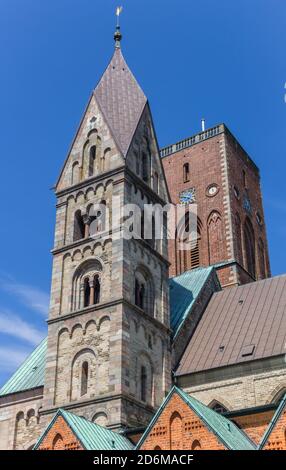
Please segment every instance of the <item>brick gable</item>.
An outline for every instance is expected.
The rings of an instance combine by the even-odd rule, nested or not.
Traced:
[[[225,446],[219,442],[217,438],[198,417],[182,399],[179,395],[174,394],[169,401],[148,435],[141,447],[141,450],[204,450],[226,450]]]

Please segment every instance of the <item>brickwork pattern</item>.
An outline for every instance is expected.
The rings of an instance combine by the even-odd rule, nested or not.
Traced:
[[[246,218],[250,220],[254,230],[256,266],[256,279],[261,279],[270,275],[269,259],[261,192],[259,171],[239,144],[223,125],[224,132],[190,147],[183,149],[163,158],[163,164],[172,201],[176,204],[180,202],[180,192],[194,187],[198,206],[198,216],[201,226],[200,255],[200,266],[207,266],[218,262],[235,261],[243,268],[226,268],[217,272],[224,287],[253,281],[253,277],[245,272],[247,265],[247,258],[243,232],[244,225]],[[191,268],[191,264],[182,265],[178,248],[175,241],[169,241],[170,276],[178,275],[183,271]],[[188,178],[184,177],[184,166],[187,162],[189,166]],[[213,193],[209,193],[210,187],[216,188]],[[237,220],[241,223],[238,229]]]
[[[168,403],[144,442],[141,447],[142,450],[226,450],[224,446],[189,407],[176,393]]]
[[[45,436],[37,450],[84,450],[81,444],[70,428],[67,424],[63,417],[59,416],[53,424]]]

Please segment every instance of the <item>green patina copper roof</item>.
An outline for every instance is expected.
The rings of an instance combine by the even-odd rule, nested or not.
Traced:
[[[215,271],[213,267],[207,267],[205,268],[199,268],[186,272],[179,276],[173,278],[169,280],[170,292],[170,301],[171,327],[175,337],[184,322],[191,309],[195,303],[205,283],[213,271]],[[0,396],[30,389],[44,385],[44,374],[46,357],[47,339],[45,339],[32,353],[7,382],[0,391]]]
[[[37,450],[45,436],[52,427],[58,417],[62,416],[75,435],[81,443],[85,450],[132,450],[134,447],[132,443],[125,437],[120,434],[98,425],[72,413],[66,411],[60,408],[54,417],[35,445],[34,450]]]
[[[198,268],[185,272],[178,276],[171,278],[169,282],[170,294],[170,309],[171,327],[173,331],[173,335],[176,336],[180,328],[194,304],[208,278],[214,269],[211,265],[210,267]]]
[[[164,410],[167,404],[175,393],[179,395],[184,401],[204,423],[208,429],[212,432],[225,447],[230,450],[256,450],[256,446],[249,438],[246,434],[239,430],[235,424],[220,414],[211,409],[179,388],[174,386],[171,390],[152,420],[135,448],[140,450],[140,448],[161,414]]]
[[[259,450],[262,450],[267,443],[268,440],[279,419],[286,407],[286,394],[285,394],[278,407],[264,434],[258,447]]]
[[[6,395],[39,387],[44,385],[44,377],[46,358],[47,343],[47,339],[44,339],[39,345],[24,362],[0,390],[0,396]]]

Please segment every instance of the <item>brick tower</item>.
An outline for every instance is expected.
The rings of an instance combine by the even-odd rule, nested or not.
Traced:
[[[124,204],[135,203],[142,209],[145,203],[165,205],[168,200],[168,192],[147,99],[128,67],[121,52],[121,34],[118,26],[115,36],[115,52],[105,72],[91,97],[56,186],[57,208],[50,311],[48,323],[48,346],[44,394],[43,415],[49,415],[60,407],[71,410],[99,424],[119,429],[128,426],[139,426],[149,421],[155,407],[158,407],[170,386],[168,268],[168,256],[166,239],[154,242],[140,237],[128,240],[123,237],[123,217],[119,216]],[[94,210],[94,204],[100,204],[100,210]],[[113,219],[117,219],[117,224],[112,228]]]
[[[215,265],[223,287],[245,283],[270,276],[270,270],[268,250],[260,184],[259,170],[255,164],[226,127],[222,124],[162,149],[161,155],[171,198],[173,203],[197,203],[198,221],[198,242],[187,252],[178,249],[176,241],[169,241],[169,259],[171,263],[170,276],[177,275],[187,270],[200,266]]]

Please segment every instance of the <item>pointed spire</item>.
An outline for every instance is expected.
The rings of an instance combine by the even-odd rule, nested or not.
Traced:
[[[115,13],[118,17],[116,31],[114,37],[116,43],[113,56],[107,68],[93,93],[108,123],[120,150],[125,157],[132,140],[135,131],[147,101],[147,99],[125,61],[120,46],[121,35],[119,21],[119,16],[122,10],[120,6]]]

